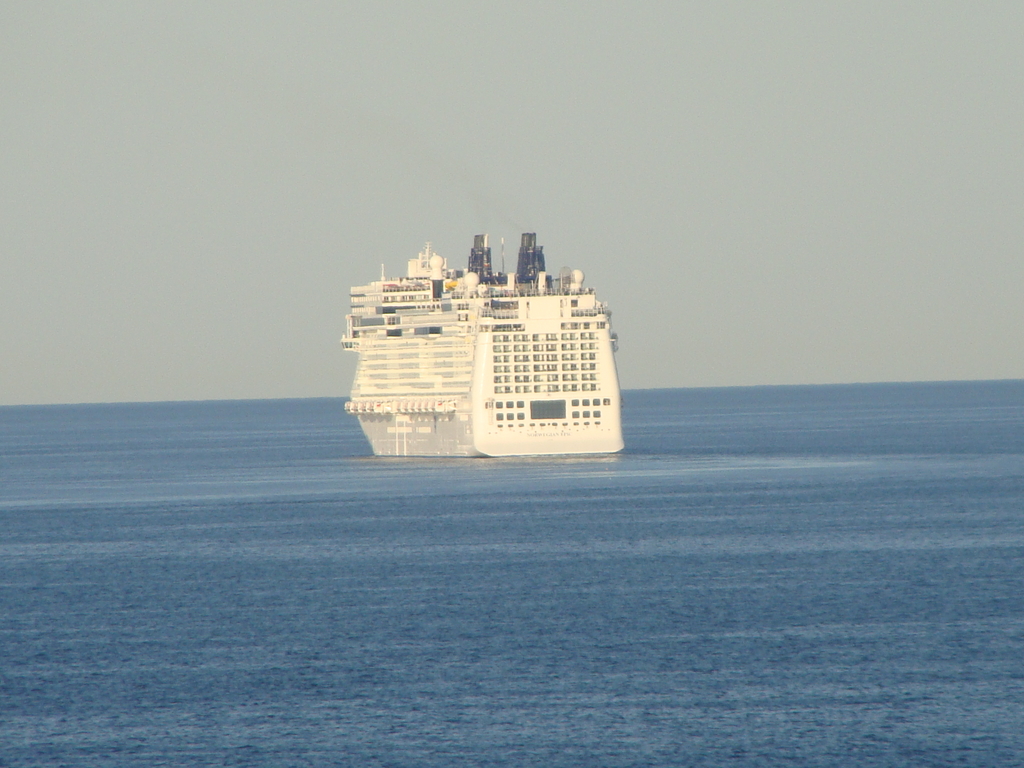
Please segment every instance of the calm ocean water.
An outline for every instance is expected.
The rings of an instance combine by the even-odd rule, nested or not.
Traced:
[[[374,459],[339,399],[0,408],[0,766],[252,765],[257,766],[720,766],[1024,766],[1024,381],[627,392],[626,453],[584,459],[444,460]]]

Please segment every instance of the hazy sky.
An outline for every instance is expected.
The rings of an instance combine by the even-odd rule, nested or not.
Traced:
[[[512,261],[521,231],[536,231],[551,268],[579,267],[613,309],[622,382],[628,388],[1024,377],[1024,4],[1018,2],[674,3],[53,3],[0,1],[0,404],[347,395],[356,358],[340,349],[349,286],[375,278],[382,262],[398,274],[428,239],[455,266],[464,266],[475,233],[507,238]]]

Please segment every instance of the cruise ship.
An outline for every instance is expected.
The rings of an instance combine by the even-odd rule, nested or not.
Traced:
[[[453,269],[429,244],[408,265],[405,277],[382,278],[351,289],[351,308],[342,347],[359,355],[348,411],[357,416],[376,456],[518,456],[614,453],[623,449],[620,391],[614,357],[617,341],[611,327],[609,310],[584,283],[584,272],[563,267],[557,275],[546,272],[543,247],[537,245],[536,233],[523,233],[515,272],[493,271],[488,235],[476,235],[466,269]]]

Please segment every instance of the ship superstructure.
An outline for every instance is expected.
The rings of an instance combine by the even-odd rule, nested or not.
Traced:
[[[584,283],[583,271],[564,268],[556,276],[546,272],[544,253],[534,233],[523,233],[516,273],[494,272],[487,235],[476,235],[467,270],[449,269],[446,259],[433,252],[429,243],[408,265],[406,277],[380,279],[351,289],[351,307],[343,348],[360,353],[347,411],[357,416],[375,454],[419,456],[453,455],[490,456],[608,453],[622,450],[619,385],[614,359],[616,338],[611,329],[609,310]]]

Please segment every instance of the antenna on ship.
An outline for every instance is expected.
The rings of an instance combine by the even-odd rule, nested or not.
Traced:
[[[386,277],[385,266],[383,262],[381,265],[381,281],[386,281]]]
[[[505,271],[505,245],[504,236],[501,239],[501,272],[504,273]]]

